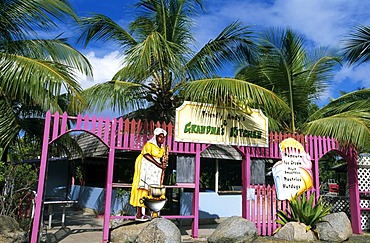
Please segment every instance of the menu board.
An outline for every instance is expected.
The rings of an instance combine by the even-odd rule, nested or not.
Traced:
[[[299,195],[308,190],[312,188],[313,183],[312,172],[312,164],[310,156],[305,151],[303,146],[299,142],[292,138],[288,138],[279,143],[280,152],[282,156],[282,160],[275,163],[272,169],[277,195],[278,200],[291,200],[294,196]]]

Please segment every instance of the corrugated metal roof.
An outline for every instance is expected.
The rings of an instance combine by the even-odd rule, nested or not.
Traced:
[[[86,157],[96,157],[105,156],[108,154],[108,150],[107,146],[103,143],[96,137],[88,133],[82,133],[75,137],[76,140],[80,147],[83,152],[83,156]],[[79,154],[77,153],[73,153],[72,158],[75,159],[80,158]]]
[[[212,158],[221,159],[238,160],[242,160],[242,157],[238,150],[233,147],[229,145],[212,145],[202,152],[200,156],[204,158]]]

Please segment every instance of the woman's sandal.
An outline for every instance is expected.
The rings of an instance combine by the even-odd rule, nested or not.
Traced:
[[[150,216],[144,215],[140,216],[142,217],[135,216],[135,221],[144,222],[150,220]]]

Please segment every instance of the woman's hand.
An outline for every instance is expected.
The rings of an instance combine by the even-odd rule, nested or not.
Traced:
[[[159,168],[163,169],[162,164],[163,166],[163,163],[159,163],[155,160],[151,154],[144,154],[144,158],[145,158],[154,164]],[[162,162],[162,159],[161,160]]]
[[[168,163],[168,159],[165,158],[165,157],[161,157],[163,158],[160,158],[161,163],[161,167],[163,170],[167,168],[168,164],[166,163]]]

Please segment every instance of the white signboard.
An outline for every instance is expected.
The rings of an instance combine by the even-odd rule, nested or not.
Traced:
[[[251,114],[248,114],[238,109],[228,109],[211,105],[192,102],[184,102],[183,105],[176,109],[175,141],[186,142],[221,144],[230,145],[249,146],[268,147],[268,120],[261,110],[251,109]]]
[[[287,138],[281,142],[279,146],[282,156],[282,160],[275,163],[272,169],[277,195],[278,200],[291,200],[294,196],[299,195],[308,190],[312,187],[312,163],[309,154],[306,153],[303,147],[299,142],[292,138]]]

